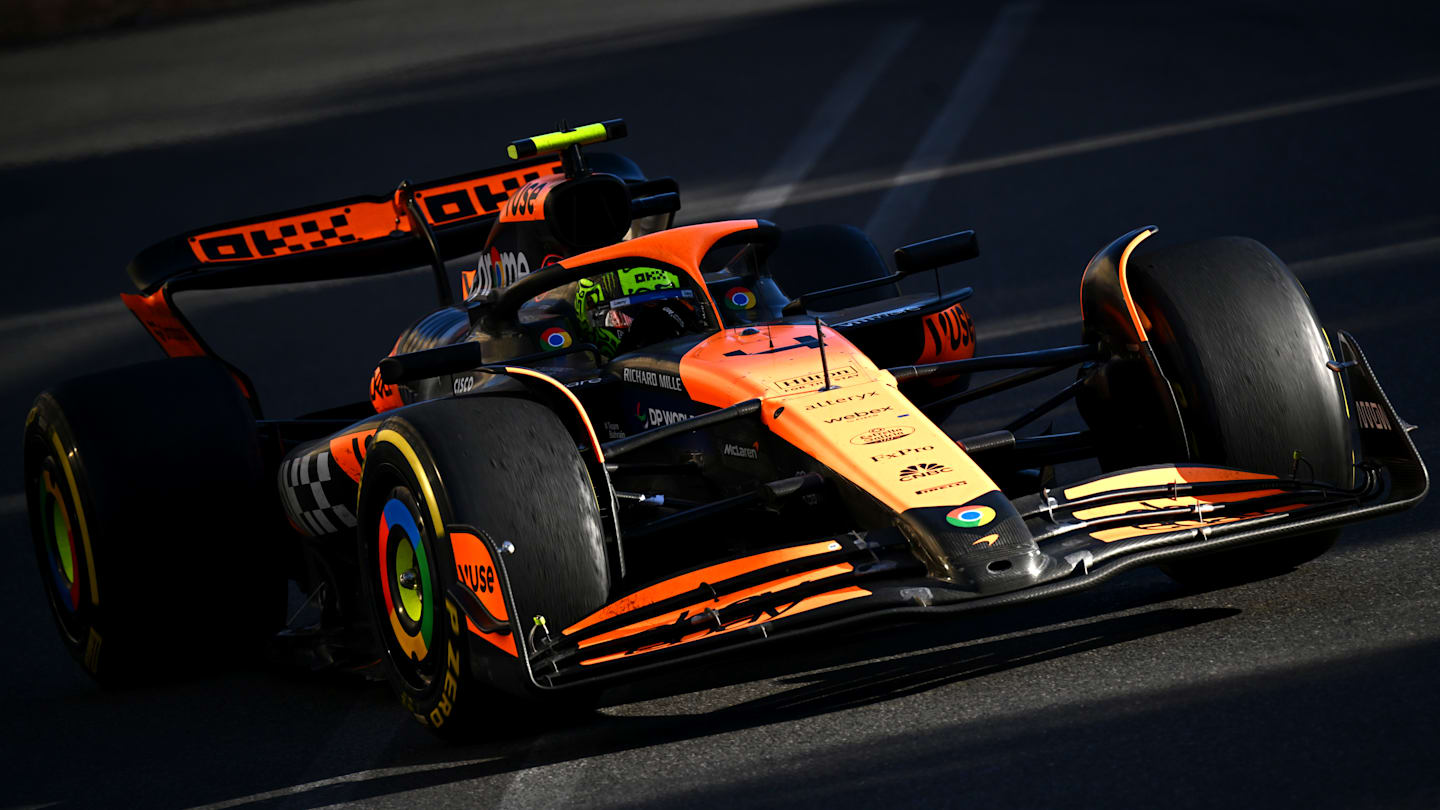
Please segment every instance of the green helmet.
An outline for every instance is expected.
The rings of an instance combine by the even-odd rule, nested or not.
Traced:
[[[639,334],[644,333],[646,343],[682,334],[696,322],[694,293],[683,286],[677,273],[650,267],[632,267],[580,280],[575,296],[574,305],[580,332],[599,347],[606,356],[618,355],[629,337],[632,345]],[[641,328],[632,335],[638,321]],[[635,346],[624,346],[626,351]]]

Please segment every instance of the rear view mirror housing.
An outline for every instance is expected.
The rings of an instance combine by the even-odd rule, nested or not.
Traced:
[[[979,254],[978,244],[974,230],[966,230],[904,246],[893,251],[897,273],[904,275],[930,270],[976,258]]]

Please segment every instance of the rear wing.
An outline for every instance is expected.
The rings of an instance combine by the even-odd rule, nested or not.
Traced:
[[[530,181],[561,171],[561,160],[552,154],[513,162],[505,166],[414,185],[405,184],[387,196],[362,196],[206,227],[164,240],[141,251],[126,268],[137,289],[150,296],[164,286],[170,290],[235,288],[382,274],[426,265],[438,257],[444,261],[481,251],[501,207],[512,193]],[[425,242],[424,229],[415,227],[410,201],[435,237],[435,253]]]

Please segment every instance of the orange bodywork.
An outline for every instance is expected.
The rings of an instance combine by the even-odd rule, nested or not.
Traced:
[[[773,433],[808,454],[896,512],[918,507],[963,505],[997,487],[954,441],[900,394],[892,375],[874,365],[864,353],[831,328],[792,324],[725,329],[705,339],[682,357],[679,369],[687,393],[697,402],[721,408],[760,398],[763,424]],[[720,238],[758,226],[752,219],[677,228],[572,257],[561,264],[571,267],[612,259],[651,258],[683,269],[703,292],[707,290],[698,268],[702,258]],[[831,388],[826,391],[819,344],[822,335]]]
[[[1264,488],[1265,482],[1277,480],[1277,476],[1223,468],[1198,466],[1166,466],[1120,473],[1066,489],[1063,494],[1068,499],[1076,499],[1109,492],[1138,487],[1166,486],[1176,484],[1236,481],[1255,481],[1258,487],[1251,491],[1167,497],[1163,496],[1078,509],[1072,514],[1081,521],[1116,515],[1213,504],[1238,502],[1280,494],[1281,490]],[[1097,529],[1088,533],[1094,538],[1107,543],[1147,535],[1242,521],[1290,510],[1295,506],[1283,506],[1252,513],[1175,520],[1163,519],[1156,522]]]
[[[160,346],[168,357],[204,356],[208,353],[203,345],[173,310],[168,292],[164,287],[149,295],[121,294],[122,301],[139,320]]]
[[[1199,466],[1162,466],[1119,473],[1067,488],[1063,493],[1066,499],[1077,499],[1100,493],[1145,486],[1167,486],[1172,484],[1201,483],[1221,481],[1275,480],[1276,476],[1217,467]]]
[[[746,599],[799,586],[808,583],[834,576],[839,576],[853,572],[854,568],[850,563],[840,563],[815,570],[778,578],[755,586],[639,621],[633,624],[580,641],[578,647],[583,648],[626,637],[654,628],[679,622],[706,610],[719,610]]]
[[[687,573],[645,588],[611,604],[563,631],[566,635],[572,634],[605,620],[649,606],[674,596],[690,592],[704,584],[718,582],[792,560],[838,551],[842,548],[835,540],[815,543],[770,551],[729,561]]]
[[[480,537],[464,532],[451,532],[450,537],[456,570],[456,579],[474,593],[486,610],[499,621],[508,622],[509,618],[496,565],[489,548]],[[468,629],[475,635],[513,656],[519,657],[513,635],[508,632],[485,633],[467,617]]]
[[[331,457],[344,474],[358,484],[361,479],[364,459],[368,451],[370,443],[376,431],[374,427],[332,437],[329,442]]]
[[[762,422],[771,432],[803,451],[898,513],[916,507],[962,505],[997,487],[954,441],[898,392],[893,376],[877,367],[838,332],[822,326],[831,390],[825,390],[815,327],[778,324],[745,336],[742,330],[726,330],[702,342],[682,358],[679,371],[688,392],[693,399],[719,408],[758,397],[762,402]]]
[[[933,363],[972,358],[976,347],[974,331],[970,317],[961,304],[957,303],[941,311],[926,316],[921,320],[925,334],[924,347],[917,363]]]
[[[168,357],[196,357],[213,355],[175,308],[167,288],[163,287],[148,295],[132,294],[121,294],[122,301],[144,326]],[[253,400],[254,394],[250,382],[234,368],[226,365],[245,398]]]
[[[1089,531],[1090,536],[1103,542],[1109,543],[1136,537],[1238,522],[1290,511],[1302,505],[1289,505],[1246,514],[1163,521]],[[1156,501],[1147,501],[1142,504],[1131,504],[1131,507],[1165,508],[1171,506],[1187,505],[1185,498],[1176,503],[1164,499]],[[1261,495],[1266,493],[1247,493],[1231,500],[1243,500]],[[1212,496],[1202,500],[1213,501],[1219,500]]]
[[[405,402],[398,386],[384,382],[378,366],[373,372],[369,392],[371,403],[376,413],[382,413],[403,406]]]
[[[721,635],[772,621],[778,616],[759,615],[719,628],[705,628],[683,637],[678,641],[611,654],[581,661],[581,665],[592,665],[625,658],[659,649],[671,648],[702,639]],[[789,605],[778,608],[775,612],[780,618],[792,616],[840,602],[869,596],[871,592],[859,587],[850,586],[802,598]]]
[[[1156,230],[1146,230],[1137,235],[1127,245],[1122,253],[1118,267],[1118,273],[1120,285],[1128,312],[1133,321],[1142,342],[1148,341],[1147,329],[1148,321],[1136,305],[1129,288],[1127,275],[1130,256],[1139,244],[1154,234]]]
[[[1136,304],[1130,290],[1128,279],[1129,260],[1135,249],[1145,240],[1157,233],[1157,229],[1150,227],[1137,232],[1126,244],[1116,262],[1116,269],[1118,284],[1125,308],[1125,314],[1134,326],[1138,340],[1142,343],[1148,342],[1149,320]],[[1082,321],[1085,317],[1085,302],[1084,289],[1089,271],[1087,267],[1087,273],[1082,275],[1080,303]]]
[[[567,180],[563,175],[553,175],[540,179],[531,181],[513,193],[499,211],[499,223],[545,220],[545,202],[551,190]]]

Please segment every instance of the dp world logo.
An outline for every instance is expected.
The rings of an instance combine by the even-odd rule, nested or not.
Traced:
[[[952,471],[950,467],[937,463],[921,463],[904,467],[900,472],[900,482],[912,481],[920,478]]]

